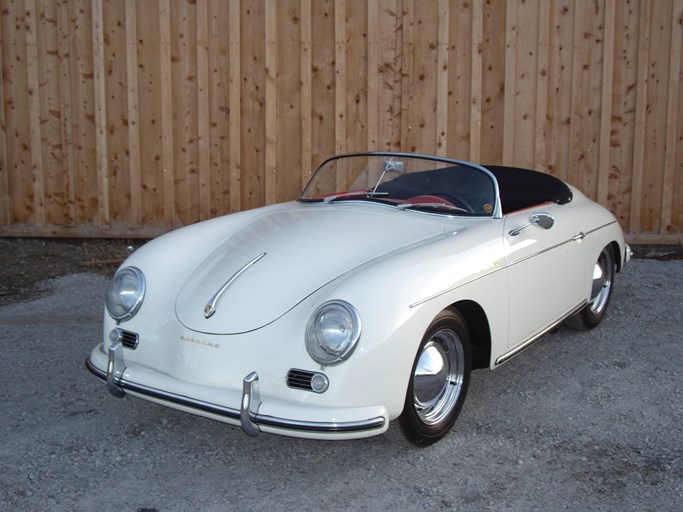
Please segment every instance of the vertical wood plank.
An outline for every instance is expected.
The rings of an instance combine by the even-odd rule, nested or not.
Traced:
[[[369,89],[368,80],[369,65],[368,52],[368,8],[354,0],[345,2],[345,58],[346,76],[345,85],[346,89],[345,100],[345,127],[346,135],[345,152],[355,152],[368,150],[368,93]]]
[[[240,24],[241,16],[239,3],[234,1],[229,3],[229,58],[230,62],[229,81],[229,129],[230,133],[229,150],[229,174],[230,208],[231,212],[241,211],[241,35]]]
[[[439,18],[438,4],[420,4],[421,9],[412,9],[412,22],[404,22],[404,26],[411,33],[413,52],[403,61],[413,69],[404,69],[408,87],[413,91],[409,94],[412,98],[403,113],[408,116],[407,125],[407,132],[402,134],[405,146],[409,151],[430,154],[434,154],[436,150],[436,141],[434,135],[437,112],[437,56],[438,50],[437,45]]]
[[[449,0],[439,0],[438,5],[437,36],[437,41],[436,98],[436,120],[435,118],[436,131],[435,135],[436,141],[436,154],[440,156],[448,156],[448,140],[449,136],[448,125],[449,110],[448,105],[449,60],[448,56],[449,46],[449,25],[450,17]]]
[[[44,180],[41,133],[40,98],[39,70],[37,32],[37,14],[35,0],[25,0],[25,16],[26,58],[28,94],[28,115],[30,134],[31,172],[33,184],[34,222],[39,227],[45,225]]]
[[[312,10],[311,14],[314,21],[312,28],[313,51],[312,56],[313,125],[312,140],[312,158],[316,166],[324,160],[335,152],[335,107],[335,71],[334,67],[335,53],[335,34],[334,3],[329,0],[311,2]]]
[[[403,5],[403,14],[402,19],[403,23],[402,58],[401,62],[402,76],[402,93],[400,97],[401,105],[401,111],[400,118],[401,128],[400,132],[401,140],[401,150],[411,152],[417,152],[418,148],[413,141],[412,125],[414,121],[410,107],[413,104],[415,91],[414,82],[415,69],[413,57],[415,53],[416,44],[415,29],[416,19],[414,0],[404,0]]]
[[[70,26],[67,0],[57,2],[58,44],[59,76],[58,81],[60,93],[60,141],[64,158],[63,164],[65,188],[65,208],[64,215],[66,227],[76,227],[76,199],[75,195],[76,185],[76,164],[73,143],[74,139],[73,130],[73,120],[75,116],[72,107],[72,77],[70,42]]]
[[[266,80],[265,43],[266,39],[265,6],[263,1],[244,0],[240,3],[241,15],[241,75],[242,85],[240,102],[241,114],[241,191],[242,195],[241,200],[242,209],[249,209],[266,204],[265,191],[266,170],[265,153],[266,138],[265,129]]]
[[[135,151],[135,147],[130,138],[130,131],[135,129],[136,118],[131,117],[129,98],[128,63],[129,52],[127,45],[128,34],[126,27],[126,3],[120,2],[103,2],[102,24],[104,45],[102,51],[105,72],[104,77],[106,94],[104,100],[104,109],[106,113],[107,160],[108,164],[107,193],[109,200],[109,214],[110,228],[136,225],[132,213],[132,197],[139,189],[139,183],[132,185],[132,174],[136,166],[130,159],[131,153]]]
[[[334,46],[335,50],[334,59],[334,99],[335,111],[334,115],[335,135],[335,154],[342,154],[346,152],[346,121],[345,117],[346,105],[346,13],[345,0],[334,0]],[[337,167],[337,184],[338,190],[346,190],[349,185],[346,167],[342,165]]]
[[[608,206],[625,229],[629,226],[632,169],[636,94],[638,50],[638,24],[639,11],[638,6],[616,1],[615,8],[615,35],[614,40],[615,64],[612,75],[612,89],[610,135],[610,159],[608,201]]]
[[[514,164],[521,167],[530,168],[534,167],[536,135],[535,131],[536,111],[537,101],[545,99],[536,97],[539,91],[536,83],[539,76],[538,67],[538,50],[539,0],[530,0],[517,5],[516,12],[516,27],[524,27],[524,30],[516,29],[514,95]]]
[[[73,129],[72,133],[74,148],[74,196],[76,200],[76,225],[92,227],[99,225],[99,211],[100,203],[98,195],[99,180],[98,175],[98,161],[95,119],[94,76],[92,48],[93,42],[92,3],[83,1],[67,2],[71,23],[69,37],[69,49],[73,65],[71,69],[71,89],[73,96]]]
[[[74,98],[74,126],[73,131],[75,154],[74,167],[76,174],[77,225],[92,227],[98,227],[100,203],[98,193],[100,182],[98,174],[98,159],[95,121],[96,117],[93,51],[93,26],[92,3],[84,0],[69,2],[69,17],[71,21],[71,54],[74,64],[72,68],[71,94]]]
[[[472,7],[471,63],[470,108],[470,121],[469,130],[470,136],[469,155],[469,159],[474,162],[481,162],[482,157],[481,152],[482,130],[482,103],[484,95],[483,73],[484,59],[484,2],[473,2]]]
[[[345,0],[335,0],[334,13],[335,35],[335,142],[335,150],[337,154],[346,153],[346,121],[345,117],[346,105],[346,7]]]
[[[301,158],[302,164],[301,169],[300,184],[302,188],[307,184],[313,172],[312,151],[312,70],[312,35],[311,0],[300,0],[301,22],[301,32],[300,36],[301,46],[301,60],[300,64],[301,74],[301,125],[302,129],[301,140]]]
[[[277,167],[277,50],[276,44],[277,40],[277,4],[275,0],[266,0],[265,11],[265,65],[266,69],[265,84],[265,198],[266,205],[276,203]]]
[[[380,18],[379,0],[372,0],[367,3],[368,8],[367,23],[367,101],[368,108],[367,117],[367,148],[370,150],[376,150],[379,146],[379,133],[380,83],[379,77],[380,41],[380,35],[381,31]]]
[[[572,183],[578,183],[581,173],[581,166],[585,157],[580,146],[581,140],[581,115],[583,107],[582,101],[584,94],[583,69],[583,56],[584,32],[585,0],[576,3],[574,12],[573,23],[573,55],[571,73],[571,96],[570,131],[569,159],[568,180]]]
[[[68,222],[67,213],[64,159],[60,119],[62,115],[60,108],[58,33],[58,24],[57,6],[55,1],[37,0],[35,4],[36,8],[36,20],[38,67],[40,131],[43,174],[43,196],[46,225],[60,225]]]
[[[483,4],[482,55],[482,77],[480,86],[482,91],[481,120],[481,139],[486,142],[480,145],[479,162],[503,164],[503,153],[505,102],[506,52],[506,5],[505,0],[493,0]]]
[[[139,107],[137,37],[137,25],[136,0],[126,0],[125,5],[126,59],[126,79],[128,134],[128,144],[129,162],[131,220],[134,226],[140,226],[142,222],[141,193],[141,170],[139,115]]]
[[[402,151],[415,152],[419,149],[413,142],[412,125],[410,106],[414,99],[415,90],[414,85],[414,75],[415,73],[413,56],[415,52],[415,6],[413,0],[405,0],[403,6],[403,13],[402,22],[403,29],[402,52],[402,93],[400,97],[401,105],[400,124],[401,147]]]
[[[463,2],[450,4],[449,23],[447,102],[448,114],[447,124],[448,128],[448,155],[467,160],[472,142],[478,136],[472,133],[472,112],[476,107],[476,87],[481,88],[481,83],[474,84],[474,76],[476,72],[477,62],[476,52],[481,49],[473,48],[473,42],[482,37],[481,33],[475,34],[472,24],[475,17],[474,10],[483,9],[484,2]]]
[[[32,183],[30,145],[24,141],[30,141],[30,127],[27,114],[29,101],[27,96],[28,86],[26,46],[26,35],[23,29],[25,14],[23,3],[11,3],[6,6],[6,10],[0,18],[2,25],[0,35],[3,47],[4,106],[7,137],[5,147],[6,153],[10,202],[10,224],[31,224],[33,220],[34,201],[33,197],[34,191]]]
[[[229,94],[231,64],[229,57],[229,35],[230,17],[230,9],[224,9],[221,0],[208,0],[207,13],[208,77],[208,109],[207,119],[209,132],[208,180],[210,206],[209,215],[213,217],[230,213],[229,195],[230,159],[229,147],[230,143],[230,117]]]
[[[161,138],[161,153],[160,158],[161,162],[163,191],[163,219],[165,227],[175,227],[175,180],[176,172],[173,155],[175,143],[173,125],[173,93],[171,85],[172,78],[171,61],[171,5],[170,0],[159,0],[158,8],[159,30],[159,78]]]
[[[3,20],[4,16],[0,16],[0,226],[7,226],[11,224],[10,215],[9,165],[7,149],[7,139],[8,135],[5,111],[6,104],[5,97],[5,84],[6,62],[3,57],[5,44],[3,33],[6,29],[3,25]]]
[[[673,235],[666,238],[666,242],[661,239],[658,240],[662,243],[672,243],[668,240],[675,239],[679,245],[683,245],[683,140],[683,87],[679,87],[676,102],[676,107],[679,111],[677,118],[678,123],[675,151],[675,174],[672,199],[672,218],[669,229]],[[676,8],[675,17],[679,24],[678,30],[681,30],[683,26],[683,6],[680,9]],[[679,66],[679,83],[683,82],[683,54]],[[683,46],[683,40],[678,46]],[[677,39],[682,36],[676,36]]]
[[[166,120],[169,124],[165,125],[161,110],[161,106],[165,88],[169,86],[170,76],[162,77],[169,82],[162,81],[160,58],[163,34],[161,27],[160,8],[159,2],[134,2],[136,26],[137,65],[138,115],[140,158],[140,205],[141,225],[159,228],[163,226],[173,227],[172,214],[170,224],[165,223],[165,163],[162,147],[162,134],[168,129],[172,130],[171,119]],[[127,48],[126,52],[132,51]]]
[[[548,79],[550,35],[551,30],[550,3],[541,0],[538,7],[539,14],[537,50],[538,60],[536,79],[536,92],[535,139],[533,168],[540,171],[548,172],[547,154],[548,124],[548,97],[549,77]]]
[[[664,151],[664,169],[661,205],[661,219],[660,234],[675,233],[677,224],[674,220],[674,200],[676,188],[676,153],[677,139],[681,136],[678,132],[679,114],[681,106],[677,104],[679,98],[680,86],[681,65],[683,37],[683,0],[676,0],[672,5],[671,26],[670,58],[667,103],[666,130],[666,139]]]
[[[649,58],[646,117],[644,168],[642,185],[641,230],[651,233],[662,233],[662,207],[665,165],[668,108],[668,76],[670,71],[671,31],[670,32],[673,2],[655,2],[651,7],[650,42],[650,54]]]
[[[301,136],[302,132],[301,103],[301,55],[300,0],[281,0],[277,3],[276,20],[277,32],[276,61],[288,65],[278,66],[276,76],[277,89],[276,108],[276,149],[277,169],[275,185],[275,201],[280,202],[295,199],[301,193]]]
[[[462,159],[470,158],[472,144],[477,144],[480,137],[481,128],[475,124],[481,98],[477,98],[477,94],[481,94],[482,87],[481,76],[481,68],[482,46],[479,44],[484,36],[481,32],[476,35],[473,25],[476,15],[474,11],[483,12],[484,2],[464,2],[460,3],[451,3],[449,7],[448,62],[447,104],[448,110],[448,155]],[[479,72],[479,79],[475,78]]]
[[[412,0],[403,3],[399,0],[388,0],[380,3],[378,14],[378,24],[376,28],[379,34],[377,81],[378,90],[376,144],[373,148],[389,151],[407,149],[403,142],[403,134],[407,133],[407,104],[406,97],[412,94],[410,75],[412,74],[412,57],[414,36],[413,32],[414,12]]]
[[[599,157],[597,192],[597,201],[607,206],[611,156],[611,131],[612,109],[614,57],[615,46],[614,42],[616,19],[616,7],[615,0],[606,0],[603,43],[602,74],[602,84],[600,126]]]
[[[175,208],[176,220],[182,226],[190,224],[199,218],[199,210],[198,131],[198,118],[197,105],[198,99],[197,76],[197,56],[196,47],[197,33],[196,19],[197,13],[195,5],[182,2],[172,2],[171,7],[171,80],[173,91],[174,135],[176,143],[174,149],[175,183]]]
[[[209,60],[208,33],[208,9],[207,0],[201,0],[196,3],[196,26],[197,80],[197,126],[199,206],[199,220],[207,220],[211,215],[210,164],[210,139]]]
[[[583,192],[594,200],[598,200],[599,165],[601,105],[601,90],[603,86],[602,62],[603,58],[605,14],[605,2],[594,2],[586,9],[585,42],[586,60],[582,67],[585,69],[584,82],[587,86],[584,90],[585,95],[582,101],[586,107],[582,115],[581,142],[583,158],[582,174],[580,178],[582,185]],[[606,86],[612,88],[611,82]]]
[[[517,38],[517,2],[506,2],[506,38],[505,61],[505,83],[503,133],[503,156],[502,154],[503,165],[513,166],[515,162],[515,153],[514,149],[515,141],[515,104],[516,78],[517,74],[516,70],[517,50],[516,52]]]
[[[546,128],[546,134],[548,139],[546,143],[546,168],[548,172],[562,179],[567,180],[569,175],[569,152],[571,133],[572,85],[572,77],[574,45],[574,21],[576,2],[569,0],[564,0],[550,5],[551,26],[549,56],[548,102],[546,114],[548,121]]]
[[[635,114],[632,181],[631,200],[631,209],[628,228],[629,232],[639,232],[641,227],[640,217],[642,202],[642,190],[644,166],[646,119],[648,76],[648,69],[650,46],[650,19],[651,3],[645,0],[640,5],[640,17],[638,41],[638,53]]]
[[[110,222],[109,199],[109,185],[108,181],[109,175],[106,129],[107,125],[104,50],[103,8],[102,0],[93,0],[92,23],[92,32],[95,102],[95,122],[98,188],[99,226],[108,226]]]

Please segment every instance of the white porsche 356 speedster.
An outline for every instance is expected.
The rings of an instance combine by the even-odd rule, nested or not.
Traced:
[[[117,271],[107,293],[103,341],[93,349],[85,364],[117,396],[131,395],[238,426],[251,436],[264,432],[318,439],[360,438],[381,434],[396,417],[409,440],[422,445],[433,443],[448,433],[463,406],[472,368],[496,368],[566,320],[586,329],[598,325],[606,313],[616,273],[631,256],[617,221],[611,213],[559,179],[531,170],[474,164],[450,159],[401,153],[369,153],[331,157],[320,166],[298,200],[216,218],[163,235],[132,254]]]

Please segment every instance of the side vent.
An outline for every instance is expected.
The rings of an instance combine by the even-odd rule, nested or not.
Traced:
[[[120,341],[123,346],[134,351],[137,347],[139,342],[139,335],[136,333],[118,328],[114,328],[110,333],[109,337],[112,343]]]
[[[297,369],[290,369],[287,375],[287,385],[292,388],[304,390],[319,393],[323,393],[329,388],[329,380],[327,376],[321,373],[320,373]]]
[[[136,333],[128,331],[122,331],[121,341],[123,346],[133,350],[137,348],[139,341],[139,335]]]

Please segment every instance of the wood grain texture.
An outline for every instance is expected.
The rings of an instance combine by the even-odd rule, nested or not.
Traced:
[[[631,240],[677,243],[683,235],[683,0],[493,0],[474,2],[399,0],[148,0],[0,0],[0,236],[143,236],[166,231],[207,218],[296,198],[318,164],[334,153],[373,150],[392,150],[443,155],[485,163],[530,167],[566,179],[614,212]]]

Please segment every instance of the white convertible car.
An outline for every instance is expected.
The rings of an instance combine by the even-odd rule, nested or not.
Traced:
[[[598,325],[606,313],[616,274],[631,255],[615,216],[571,186],[549,175],[522,169],[480,165],[444,158],[398,153],[370,153],[336,156],[322,163],[298,200],[221,217],[178,230],[154,240],[132,254],[116,273],[106,297],[103,340],[88,356],[86,365],[118,398],[127,394],[241,427],[249,436],[264,432],[316,439],[362,438],[383,433],[396,417],[409,440],[421,446],[436,442],[450,430],[463,406],[472,368],[497,368],[567,319],[583,329]]]

